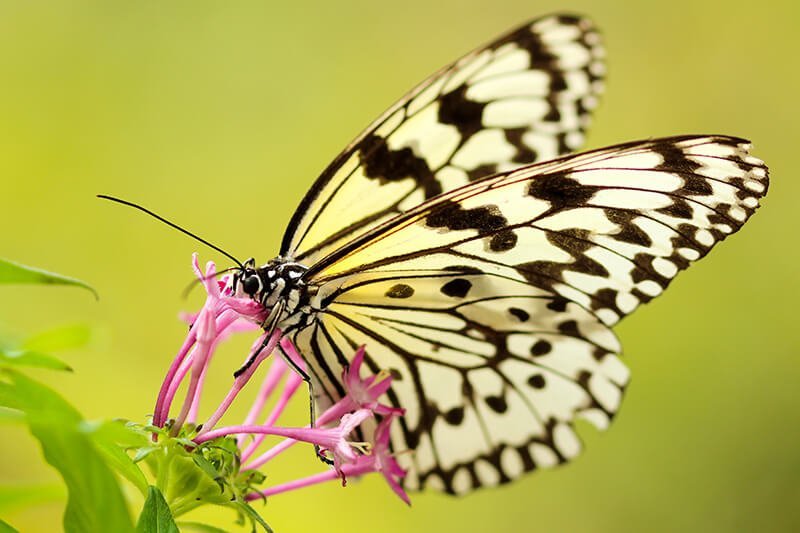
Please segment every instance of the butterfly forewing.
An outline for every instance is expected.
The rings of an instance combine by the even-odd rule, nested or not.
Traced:
[[[621,349],[609,327],[640,305],[661,293],[671,279],[745,222],[767,190],[767,168],[750,154],[747,141],[718,135],[656,139],[625,144],[505,172],[440,195],[354,239],[311,267],[308,281],[318,287],[315,324],[294,334],[294,340],[307,358],[323,404],[339,398],[343,392],[339,377],[354,346],[365,344],[371,369],[390,369],[395,376],[388,400],[408,411],[391,435],[395,451],[414,450],[414,454],[400,456],[409,473],[406,483],[411,488],[433,487],[456,493],[508,481],[527,471],[564,462],[581,449],[571,423],[581,416],[603,429],[617,410],[629,374],[617,357]]]
[[[737,230],[754,211],[767,186],[766,170],[761,161],[747,154],[748,142],[727,136],[665,138],[626,144],[567,157],[493,176],[435,198],[352,242],[312,266],[313,277],[319,281],[381,268],[439,268],[471,259],[496,268],[511,267],[510,275],[562,295],[596,312],[610,326],[640,303],[658,295],[677,272],[707,253],[715,243]]]
[[[423,81],[372,124],[325,170],[303,200],[285,234],[281,255],[310,264],[362,233],[440,193],[450,191],[492,173],[548,159],[573,151],[582,145],[590,111],[596,104],[604,75],[603,51],[598,34],[587,19],[561,15],[535,20],[474,51]]]

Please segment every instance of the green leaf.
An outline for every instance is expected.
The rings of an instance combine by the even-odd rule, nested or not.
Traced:
[[[11,423],[9,422],[18,423],[25,423],[25,415],[19,411],[14,409],[10,409],[0,405],[0,423]]]
[[[1,519],[0,520],[0,533],[18,533],[18,530],[17,530]]]
[[[33,506],[56,501],[63,501],[66,494],[63,486],[59,484],[48,484],[44,485],[8,485],[0,487],[0,510],[4,514],[10,510]]]
[[[148,494],[141,514],[138,521],[136,528],[137,533],[179,533],[179,529],[175,523],[168,505],[159,489],[151,485],[148,489]]]
[[[72,371],[71,367],[59,359],[53,356],[39,352],[20,350],[0,350],[0,365],[4,366],[23,367],[31,367],[51,369],[55,370]]]
[[[87,344],[91,336],[91,330],[86,324],[72,324],[74,325],[61,326],[38,333],[25,340],[20,347],[21,349],[36,352],[49,352],[82,347]]]
[[[127,426],[121,421],[111,421],[100,423],[84,423],[82,426],[89,436],[97,449],[104,456],[106,463],[114,469],[139,489],[143,495],[148,493],[148,483],[144,474],[139,467],[122,448],[128,448],[146,446],[149,442],[139,431],[132,427]]]
[[[209,525],[197,522],[177,522],[178,525],[181,531],[185,532],[190,531],[195,531],[201,533],[226,533],[226,530],[221,529],[214,526]]]
[[[23,265],[6,260],[0,258],[0,283],[18,283],[49,284],[70,285],[82,287],[92,292],[97,299],[98,295],[94,288],[82,281],[76,279],[28,266]]]
[[[244,515],[250,519],[253,524],[257,524],[261,525],[264,530],[268,533],[273,533],[273,531],[270,527],[264,520],[250,505],[245,502],[239,501],[235,502],[236,508],[240,510]],[[253,529],[255,530],[255,526]]]
[[[151,454],[159,449],[159,448],[155,446],[150,447],[142,448],[137,449],[133,458],[133,463],[138,463],[147,458]]]
[[[0,366],[33,367],[71,371],[71,367],[59,359],[45,352],[81,347],[86,344],[90,337],[90,329],[85,325],[80,324],[59,327],[36,334],[18,345],[0,346]]]
[[[96,449],[89,437],[81,426],[82,418],[79,412],[53,390],[12,370],[6,370],[2,373],[8,378],[6,382],[0,382],[0,406],[16,409],[25,413],[30,432],[40,442],[46,461],[57,469],[67,485],[68,501],[63,520],[64,530],[68,532],[99,531],[131,532],[133,528],[122,493],[114,475]]]

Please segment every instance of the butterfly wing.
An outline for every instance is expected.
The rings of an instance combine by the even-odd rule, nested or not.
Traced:
[[[560,15],[537,19],[472,52],[423,81],[373,123],[337,157],[312,186],[293,217],[284,236],[281,255],[308,264],[376,225],[430,198],[500,170],[549,159],[581,147],[591,111],[602,88],[603,52],[598,35],[587,19]]]
[[[409,489],[432,488],[460,494],[476,488],[511,481],[532,468],[553,466],[574,457],[582,447],[572,428],[573,419],[584,418],[603,430],[618,408],[629,373],[617,356],[621,348],[612,332],[589,311],[572,302],[518,280],[463,269],[461,274],[425,273],[412,270],[354,277],[313,326],[294,333],[293,341],[309,360],[317,392],[326,395],[323,404],[342,395],[336,377],[357,345],[365,345],[371,370],[387,369],[395,376],[387,401],[407,411],[392,427],[392,444],[395,451],[413,450],[413,454],[398,454],[398,459],[408,472],[403,484]]]
[[[571,156],[486,178],[428,201],[361,236],[310,267],[308,282],[319,287],[316,321],[292,337],[309,362],[318,393],[326,403],[343,395],[340,376],[355,345],[366,344],[371,369],[389,368],[396,376],[387,399],[408,411],[392,434],[394,450],[414,449],[414,454],[399,456],[409,470],[408,488],[432,487],[456,493],[508,481],[529,470],[561,463],[577,454],[581,446],[571,423],[582,416],[602,430],[617,410],[629,374],[618,358],[620,348],[609,326],[662,292],[677,273],[739,228],[755,210],[768,185],[766,166],[748,153],[748,142],[728,136],[666,138],[636,142]]]

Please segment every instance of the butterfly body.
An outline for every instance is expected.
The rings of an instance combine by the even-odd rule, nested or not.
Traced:
[[[598,34],[585,18],[555,15],[533,21],[472,52],[422,82],[368,128],[321,175],[301,203],[285,233],[279,257],[257,268],[250,262],[234,276],[234,286],[270,311],[265,329],[280,328],[304,357],[319,408],[332,404],[345,394],[341,376],[356,346],[366,345],[365,363],[372,372],[388,369],[394,377],[385,399],[406,412],[391,429],[391,443],[399,458],[408,472],[404,482],[408,489],[432,488],[458,494],[510,481],[529,471],[562,464],[582,449],[572,423],[581,418],[604,430],[618,409],[629,378],[612,325],[664,291],[672,279],[746,222],[768,190],[767,170],[744,139],[717,135],[680,136],[631,142],[575,155],[602,87],[603,51]]]

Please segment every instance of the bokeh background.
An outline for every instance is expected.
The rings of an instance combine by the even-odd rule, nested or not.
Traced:
[[[241,257],[272,258],[291,213],[314,178],[348,141],[408,88],[445,63],[527,18],[565,9],[592,16],[606,37],[609,71],[607,90],[589,136],[589,148],[644,137],[686,133],[725,133],[752,138],[757,156],[771,165],[772,187],[761,211],[737,234],[677,280],[669,291],[617,327],[634,377],[619,417],[606,434],[581,427],[587,450],[574,464],[460,499],[433,493],[413,495],[413,507],[407,509],[376,476],[343,488],[333,483],[273,498],[262,513],[277,531],[788,531],[800,528],[800,345],[796,303],[800,294],[798,238],[798,162],[800,11],[795,1],[670,2],[465,0],[385,2],[39,1],[0,1],[0,256],[84,279],[99,289],[100,301],[75,288],[0,287],[0,330],[21,336],[62,324],[89,323],[95,331],[89,347],[62,355],[76,368],[74,374],[35,373],[75,402],[87,417],[143,419],[151,410],[161,378],[186,330],[176,319],[179,310],[198,307],[202,294],[183,301],[179,295],[191,278],[189,259],[197,244],[140,214],[94,199],[96,193],[115,194],[154,208]],[[57,485],[57,474],[42,462],[37,445],[21,428],[2,426],[0,478],[4,484]],[[34,509],[10,511],[3,517],[24,532],[59,531],[63,502],[49,501]],[[276,462],[267,474],[277,481],[320,468],[305,449]],[[209,395],[224,393],[245,343],[221,356]],[[207,513],[198,517],[232,530],[232,514]],[[305,423],[305,406],[296,405],[286,423]],[[218,254],[201,248],[202,257],[228,265]]]

